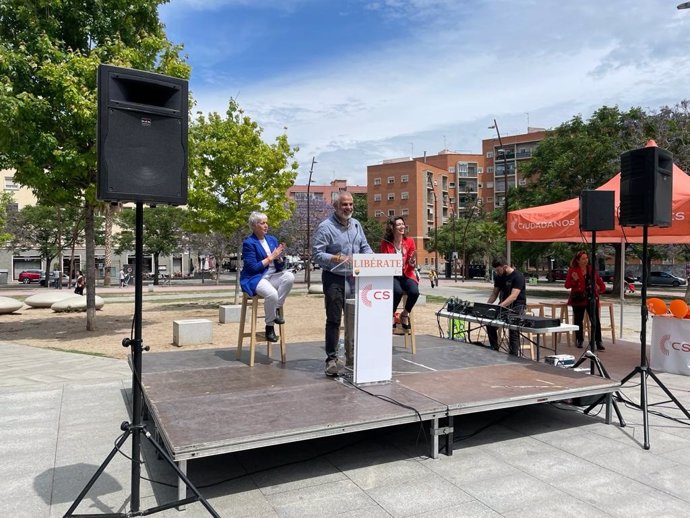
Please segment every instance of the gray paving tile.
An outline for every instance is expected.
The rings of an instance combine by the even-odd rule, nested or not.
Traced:
[[[316,485],[328,484],[336,481],[345,480],[346,475],[342,473],[327,460],[318,458],[307,462],[284,466],[251,475],[252,479],[263,494],[270,495]]]
[[[266,498],[280,517],[319,517],[358,510],[371,508],[373,503],[371,498],[351,481],[347,480],[316,486],[311,486],[281,493],[267,495]]]
[[[480,502],[475,501],[471,501],[445,508],[419,514],[413,516],[413,518],[455,518],[459,517],[468,518],[497,518],[503,515],[501,515]]]
[[[515,475],[505,476],[491,480],[479,481],[461,485],[462,489],[484,504],[499,513],[503,514],[507,512],[524,508],[528,506],[540,506],[543,502],[554,501],[559,501],[565,496],[562,491],[527,474],[520,473]]]
[[[437,475],[433,474],[423,480],[412,481],[395,485],[390,485],[375,487],[367,492],[379,505],[393,516],[398,517],[404,517],[411,516],[425,512],[432,512],[450,506],[459,504],[473,500],[466,492]]]
[[[491,454],[478,448],[456,449],[451,457],[442,456],[438,459],[431,459],[423,462],[427,468],[452,483],[459,486],[469,483],[486,480],[493,480],[500,477],[518,474],[519,470]]]

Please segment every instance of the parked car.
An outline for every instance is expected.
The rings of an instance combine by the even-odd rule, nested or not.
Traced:
[[[649,273],[647,281],[648,286],[656,285],[665,286],[674,286],[672,287],[685,286],[686,284],[686,280],[666,272],[658,271],[653,271]]]
[[[552,270],[547,273],[546,277],[548,282],[554,282],[557,280],[566,280],[568,268],[558,268]]]
[[[599,275],[604,282],[607,283],[613,283],[615,275],[614,274],[614,270],[605,270],[603,271],[599,271]]]
[[[18,281],[22,283],[27,284],[34,282],[40,282],[44,279],[45,273],[43,270],[37,269],[27,269],[19,273]]]
[[[469,264],[467,268],[467,279],[478,278],[484,278],[486,274],[486,267],[482,264]]]
[[[69,286],[70,284],[69,276],[63,272],[62,277],[62,286]],[[54,272],[50,272],[49,282],[49,286],[55,286],[55,277]],[[40,286],[45,286],[45,279],[42,277],[39,282]]]

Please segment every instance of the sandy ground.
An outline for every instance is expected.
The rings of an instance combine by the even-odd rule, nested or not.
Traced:
[[[126,358],[130,350],[121,345],[122,339],[130,336],[132,331],[134,306],[133,302],[109,302],[106,298],[106,305],[96,315],[96,331],[86,331],[86,313],[56,313],[51,310],[25,307],[15,314],[0,315],[0,339],[18,344],[103,355],[114,358]],[[231,304],[233,300],[223,300],[210,294],[207,299],[143,302],[142,334],[144,345],[156,352],[236,346],[240,324],[220,324],[218,307],[222,304]],[[284,309],[286,321],[285,330],[287,342],[323,342],[324,334],[325,313],[322,295],[295,294],[288,297]],[[213,343],[191,346],[177,347],[173,345],[173,320],[203,318],[214,322]],[[439,334],[435,314],[440,304],[417,304],[415,322],[417,334]]]

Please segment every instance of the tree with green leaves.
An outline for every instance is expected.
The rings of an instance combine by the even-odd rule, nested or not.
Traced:
[[[46,266],[46,279],[53,267],[53,260],[59,258],[65,246],[71,246],[77,240],[83,237],[83,211],[75,207],[63,208],[40,204],[32,206],[26,206],[19,211],[10,214],[7,224],[7,230],[12,235],[7,244],[8,248],[14,251],[36,250],[45,262]]]
[[[144,254],[153,256],[154,278],[154,285],[159,284],[159,261],[161,256],[168,256],[180,250],[184,223],[187,217],[186,211],[178,207],[160,205],[155,207],[144,207],[143,212],[143,244]],[[117,216],[117,220],[122,230],[115,238],[116,252],[121,253],[126,250],[133,250],[135,246],[135,235],[136,211],[132,208],[124,208]]]
[[[11,204],[14,203],[14,198],[11,192],[0,192],[0,246],[5,246],[5,243],[13,236],[8,232],[6,227]]]
[[[224,117],[215,112],[206,116],[200,114],[190,127],[189,157],[190,186],[188,198],[189,213],[188,228],[193,232],[205,234],[219,233],[229,238],[241,236],[248,232],[248,218],[252,211],[259,210],[267,214],[270,225],[277,225],[291,215],[292,209],[286,197],[287,189],[293,185],[297,175],[297,162],[292,160],[297,149],[290,147],[286,134],[279,135],[271,145],[262,140],[262,128],[243,112],[235,100],[230,100]],[[222,263],[223,257],[216,257],[217,262]],[[242,252],[238,249],[238,258]]]
[[[688,153],[671,133],[683,126],[685,134],[690,134],[688,130],[687,103],[683,103],[680,107],[663,109],[657,113],[650,115],[636,107],[624,112],[617,107],[601,107],[587,120],[579,115],[555,128],[537,147],[531,159],[521,171],[529,184],[512,190],[509,198],[511,210],[553,203],[577,197],[585,189],[595,189],[613,177],[620,169],[620,155],[625,151],[642,147],[651,139],[674,145],[677,150]],[[525,257],[536,257],[543,245],[529,243],[521,247]],[[621,245],[614,245],[616,271],[620,264]],[[619,291],[620,272],[615,274],[614,291]]]
[[[0,167],[15,169],[15,181],[31,189],[40,202],[61,206],[76,204],[84,207],[86,224],[87,330],[95,330],[95,247],[94,212],[98,203],[95,197],[96,157],[97,67],[103,63],[154,71],[178,77],[189,77],[189,68],[179,57],[180,48],[171,44],[167,39],[156,9],[167,0],[109,0],[83,2],[4,0],[0,3],[0,145]]]
[[[366,193],[353,193],[353,200],[354,206],[353,213],[353,217],[359,221],[361,225],[368,242],[373,250],[377,251],[384,234],[385,229],[385,225],[376,219],[368,217],[368,197]]]

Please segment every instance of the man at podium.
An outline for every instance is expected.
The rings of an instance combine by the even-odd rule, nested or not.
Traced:
[[[335,213],[319,224],[314,234],[312,252],[313,259],[322,269],[322,280],[326,313],[325,336],[326,367],[325,372],[327,376],[337,376],[344,364],[337,356],[337,350],[340,333],[340,327],[346,298],[352,296],[354,283],[351,260],[353,254],[372,253],[361,225],[352,215],[354,209],[353,198],[349,192],[340,191],[334,200]]]

